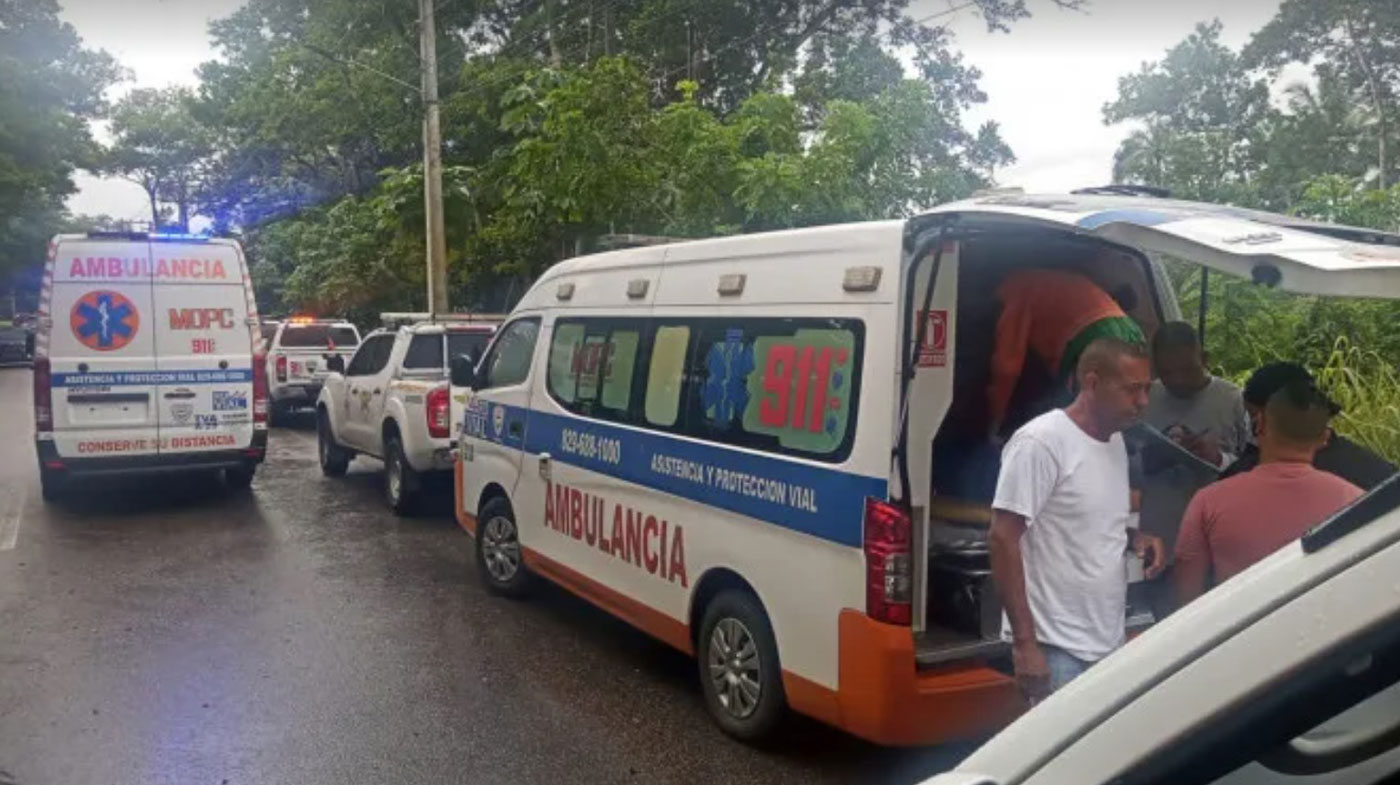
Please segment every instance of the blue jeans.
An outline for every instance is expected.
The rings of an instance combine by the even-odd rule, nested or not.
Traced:
[[[1080,659],[1060,648],[1041,643],[1042,650],[1045,656],[1049,672],[1051,693],[1057,691],[1082,674],[1095,663]]]

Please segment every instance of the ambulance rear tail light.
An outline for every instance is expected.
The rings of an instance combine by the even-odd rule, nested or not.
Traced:
[[[428,392],[425,407],[427,426],[430,437],[435,438],[446,438],[450,437],[449,412],[450,393],[448,387],[437,387]]]
[[[259,352],[254,358],[252,373],[253,399],[252,406],[253,423],[266,423],[268,412],[268,384],[266,368],[266,357]],[[286,358],[279,357],[279,361]]]
[[[288,361],[286,355],[277,355],[275,358],[275,364],[276,368],[275,372],[277,381],[284,382],[288,380]]]
[[[873,619],[891,624],[910,625],[912,617],[912,562],[911,553],[912,531],[910,518],[903,509],[883,501],[867,498],[864,521],[864,546],[867,569],[867,615]]]
[[[34,358],[33,363],[32,376],[36,432],[49,432],[53,430],[51,375],[50,362],[47,358]]]

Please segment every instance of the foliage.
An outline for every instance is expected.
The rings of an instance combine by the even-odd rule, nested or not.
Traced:
[[[1326,76],[1332,88],[1346,94],[1363,113],[1356,136],[1374,151],[1374,170],[1362,173],[1382,189],[1395,182],[1397,132],[1400,128],[1400,12],[1400,3],[1365,0],[1285,0],[1272,20],[1257,32],[1243,54],[1249,63],[1276,70],[1288,63],[1316,63],[1319,77]]]
[[[113,142],[103,157],[103,168],[140,185],[146,192],[151,207],[151,226],[159,228],[161,224],[160,202],[172,203],[176,209],[175,228],[188,232],[190,219],[200,190],[204,166],[212,151],[211,132],[195,118],[192,111],[193,93],[186,88],[173,87],[161,90],[137,89],[122,97],[111,110],[111,131]]]
[[[1382,455],[1393,463],[1400,463],[1400,375],[1394,363],[1377,352],[1364,350],[1342,337],[1337,337],[1334,349],[1323,364],[1313,368],[1319,383],[1342,408],[1342,414],[1332,423],[1337,430]]]
[[[95,148],[86,122],[103,112],[102,91],[121,75],[114,61],[107,54],[84,49],[72,27],[59,21],[56,0],[0,0],[0,281],[9,277],[13,270],[42,260],[46,242],[63,220],[63,200],[74,191],[73,169],[93,164]]]

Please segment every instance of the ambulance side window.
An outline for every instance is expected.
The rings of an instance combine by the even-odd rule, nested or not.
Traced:
[[[645,390],[644,416],[647,424],[664,428],[674,427],[679,417],[685,367],[689,345],[691,330],[688,325],[659,325],[655,330],[653,337]]]
[[[863,346],[863,325],[856,320],[832,319],[767,318],[763,319],[696,319],[698,334],[689,358],[684,433],[698,438],[772,452],[836,462],[848,455],[854,435]]]
[[[631,422],[635,417],[633,399],[639,378],[636,373],[638,356],[646,326],[641,319],[561,319],[555,323],[548,362],[547,387],[552,397],[568,410],[581,415],[610,421]]]

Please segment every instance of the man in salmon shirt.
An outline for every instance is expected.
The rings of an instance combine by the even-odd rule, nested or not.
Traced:
[[[1068,386],[1084,348],[1097,338],[1110,338],[1137,345],[1145,345],[1145,337],[1139,325],[1127,315],[1118,301],[1086,276],[1072,271],[1033,268],[1012,272],[1002,282],[996,291],[1003,307],[996,328],[996,337],[988,389],[988,412],[991,435],[999,435],[1005,423],[1009,406],[1029,354],[1033,354],[1065,389],[1065,398],[1069,397]]]
[[[1194,495],[1185,513],[1175,547],[1176,564],[1171,577],[1178,608],[1204,593],[1212,575],[1217,585],[1300,537],[1305,532],[1363,494],[1361,489],[1340,477],[1313,467],[1314,454],[1326,443],[1332,406],[1329,400],[1309,382],[1296,381],[1283,386],[1269,398],[1259,421],[1259,463],[1256,468],[1205,487]]]

